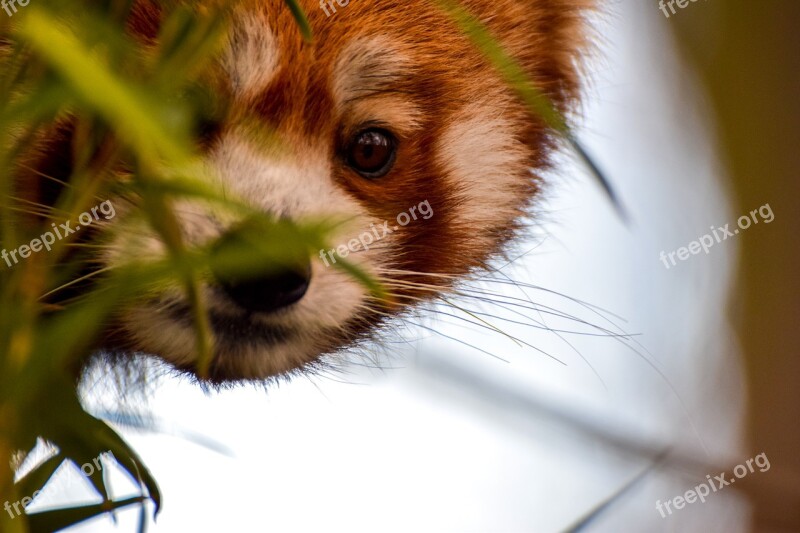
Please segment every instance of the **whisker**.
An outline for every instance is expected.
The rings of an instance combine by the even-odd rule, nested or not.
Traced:
[[[439,336],[452,340],[458,343],[488,355],[493,358],[506,363],[510,363],[510,361],[490,352],[489,352],[467,342],[452,336],[443,333],[431,327],[420,324],[412,324],[416,327],[422,328],[432,332]]]
[[[61,209],[57,209],[56,207],[47,205],[32,201],[27,199],[10,195],[6,197],[12,200],[30,205],[45,210],[54,212],[58,211],[67,215],[69,215],[68,211]]]
[[[41,296],[40,299],[43,299],[57,292],[67,288],[81,282],[92,278],[110,271],[114,270],[114,267],[107,267],[92,272],[83,276],[70,281],[58,287],[53,289],[46,293]]]

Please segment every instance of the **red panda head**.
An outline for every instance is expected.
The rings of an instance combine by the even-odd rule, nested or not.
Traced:
[[[431,300],[454,283],[487,263],[514,234],[539,188],[537,172],[546,166],[553,136],[447,14],[431,0],[408,0],[398,3],[365,0],[301,1],[315,37],[304,41],[284,0],[248,0],[237,6],[226,50],[220,55],[212,84],[226,112],[204,133],[204,163],[225,191],[276,217],[299,220],[309,217],[349,220],[333,234],[330,247],[298,267],[241,280],[207,279],[202,286],[215,339],[210,380],[217,382],[264,378],[311,367],[322,357],[368,336],[385,319],[421,301]],[[462,3],[525,70],[527,77],[562,111],[568,111],[578,95],[577,56],[582,49],[584,16],[589,0],[467,0]],[[177,286],[123,312],[106,348],[154,354],[178,368],[192,371],[196,361],[195,337],[188,303]],[[102,260],[110,268],[133,258],[165,254],[165,247],[151,229],[126,225],[122,208],[112,246]],[[225,236],[234,223],[202,205],[186,200],[177,203],[176,209],[187,243],[200,244]],[[343,255],[383,282],[394,298],[391,306],[369,294],[361,284],[330,265]],[[131,31],[146,39],[156,39],[160,13],[153,2],[139,2],[133,12]],[[249,131],[255,121],[270,131],[274,142],[260,144]]]

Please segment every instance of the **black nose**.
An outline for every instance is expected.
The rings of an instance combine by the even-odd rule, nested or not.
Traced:
[[[300,249],[292,250],[287,243],[279,242],[271,243],[282,248],[286,261],[280,264],[262,255],[259,250],[269,236],[259,225],[243,223],[240,227],[234,228],[222,236],[212,250],[212,271],[217,283],[231,300],[246,311],[263,313],[274,312],[287,307],[301,300],[308,290],[311,279],[311,263],[306,251]],[[293,261],[287,258],[294,256]]]
[[[274,312],[289,306],[299,301],[307,292],[311,277],[310,261],[304,267],[280,270],[257,276],[239,279],[228,277],[218,280],[220,285],[231,299],[242,308],[251,312]]]

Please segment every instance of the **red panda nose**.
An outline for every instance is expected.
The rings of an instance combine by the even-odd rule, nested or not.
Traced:
[[[283,264],[253,254],[253,250],[265,246],[266,235],[262,226],[252,221],[245,221],[221,236],[212,249],[212,258],[211,270],[218,286],[232,302],[248,313],[266,313],[275,312],[295,304],[305,296],[310,284],[312,271],[310,258],[304,250],[282,250],[288,255]],[[288,260],[293,255],[295,260]]]
[[[310,261],[305,267],[274,272],[256,277],[244,279],[229,279],[219,280],[220,285],[231,300],[246,311],[267,313],[274,312],[287,307],[301,300],[308,290],[311,278]]]

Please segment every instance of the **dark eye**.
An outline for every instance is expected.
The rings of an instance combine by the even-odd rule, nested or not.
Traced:
[[[396,141],[390,133],[381,129],[368,129],[359,133],[353,138],[346,151],[347,164],[363,177],[373,179],[383,177],[391,170],[396,158]]]

